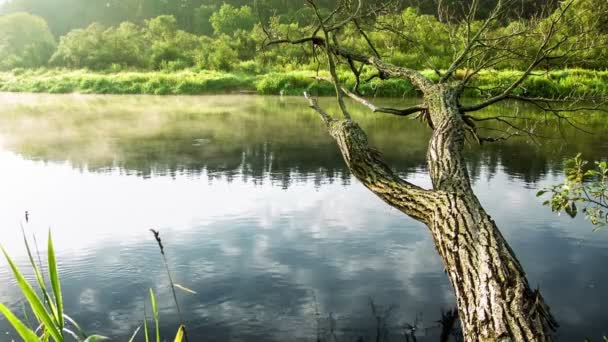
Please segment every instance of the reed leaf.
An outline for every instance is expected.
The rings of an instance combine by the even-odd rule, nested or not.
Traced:
[[[7,307],[0,303],[0,312],[5,316],[8,321],[25,342],[41,342],[40,338],[29,328],[12,313]]]
[[[28,256],[31,265],[37,280],[39,286],[42,293],[44,297],[45,301],[50,308],[53,313],[53,316],[56,317],[57,312],[54,304],[50,297],[45,285],[44,278],[42,274],[42,270],[38,266],[34,260],[24,228],[21,226],[24,243]]]
[[[49,275],[55,299],[56,309],[56,320],[58,324],[60,330],[62,330],[65,324],[63,313],[63,306],[61,288],[57,266],[56,258],[53,245],[51,232],[49,229],[48,238],[48,261]]]
[[[8,255],[4,247],[1,247],[3,253],[12,270],[23,295],[24,295],[31,307],[33,312],[44,325],[45,327],[56,342],[61,342],[64,340],[62,335],[58,329],[52,316],[47,310],[42,302],[32,287],[22,274],[11,258]]]
[[[148,322],[146,306],[145,301],[144,302],[144,326],[145,342],[149,342],[148,324],[147,322]]]
[[[27,326],[30,327],[34,325],[32,323],[27,312],[27,307],[26,309],[25,303],[22,302],[21,305],[22,312]]]
[[[86,338],[87,336],[83,329],[80,326],[75,320],[66,314],[64,313],[63,315],[64,319],[68,321],[77,331],[78,335],[80,335],[80,338],[76,339],[80,341]]]
[[[180,325],[180,326],[176,335],[174,342],[182,342],[184,337],[184,332],[185,328],[184,325]]]
[[[155,323],[156,342],[160,342],[160,334],[159,317],[157,305],[156,300],[154,293],[152,289],[150,289],[150,297],[153,315],[153,316]]]
[[[78,341],[82,341],[82,337],[80,336],[75,332],[74,331],[67,328],[63,328],[63,331],[67,333],[74,338],[74,340]]]

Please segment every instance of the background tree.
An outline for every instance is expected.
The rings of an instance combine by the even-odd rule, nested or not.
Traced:
[[[27,13],[16,13],[0,17],[0,69],[9,69],[17,67],[31,68],[38,67],[45,65],[55,48],[56,43],[44,19]]]
[[[500,0],[488,14],[480,14],[481,1],[472,1],[464,11],[438,10],[448,31],[454,55],[446,69],[436,68],[434,77],[426,76],[413,69],[390,63],[379,51],[370,33],[379,29],[365,24],[365,19],[383,12],[394,12],[400,4],[386,3],[379,7],[364,7],[362,1],[342,1],[328,14],[322,15],[315,0],[306,0],[316,17],[312,30],[299,38],[281,37],[266,29],[270,45],[285,44],[309,44],[317,51],[323,49],[330,77],[324,80],[333,83],[342,118],[337,119],[329,115],[309,94],[305,94],[312,108],[319,113],[331,136],[335,139],[350,170],[365,186],[387,203],[427,226],[455,291],[464,336],[467,341],[550,341],[557,325],[539,290],[530,288],[523,268],[492,218],[484,209],[473,191],[463,153],[466,138],[470,137],[479,143],[495,141],[523,134],[533,136],[534,132],[511,122],[510,116],[480,117],[476,112],[505,100],[529,102],[565,120],[564,113],[598,107],[573,106],[571,97],[542,98],[527,94],[524,84],[543,68],[550,68],[557,61],[567,61],[593,46],[584,38],[591,28],[577,25],[570,12],[578,0],[562,2],[554,12],[541,13],[526,20],[524,25],[503,33],[499,30],[521,2],[513,0]],[[433,131],[428,145],[427,162],[433,189],[424,189],[397,176],[383,160],[380,153],[369,145],[365,132],[352,120],[345,100],[347,96],[376,112],[405,116],[417,113]],[[336,71],[341,65],[348,66],[357,79],[365,69],[375,70],[379,79],[400,78],[409,80],[423,95],[421,104],[406,108],[382,108],[359,96],[357,90],[344,88]],[[509,61],[521,62],[526,66],[506,84],[498,84],[481,92],[482,99],[475,103],[466,103],[460,98],[481,71]],[[358,32],[366,44],[352,48],[343,44],[342,34],[349,29]],[[502,133],[489,132],[479,123],[490,120],[501,122],[506,126]],[[521,39],[537,44],[529,49],[521,49]],[[576,100],[594,100],[594,94],[582,94]],[[380,30],[392,31],[392,24]],[[561,33],[564,27],[570,28],[566,34]]]
[[[230,34],[238,30],[251,30],[257,20],[250,6],[245,6],[238,8],[228,4],[225,4],[220,7],[219,11],[215,12],[210,18],[210,22],[216,35],[225,34]]]

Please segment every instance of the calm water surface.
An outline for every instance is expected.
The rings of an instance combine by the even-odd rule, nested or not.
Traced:
[[[21,265],[27,265],[18,223],[36,235],[43,254],[46,230],[51,226],[58,251],[66,311],[88,331],[103,333],[124,342],[142,321],[148,287],[157,293],[164,339],[172,339],[178,320],[156,243],[147,229],[159,229],[176,282],[195,290],[196,294],[178,293],[192,341],[315,341],[318,335],[327,341],[375,341],[376,320],[370,308],[371,299],[386,322],[386,340],[399,341],[405,324],[416,325],[418,341],[438,341],[440,312],[456,305],[452,290],[426,228],[383,203],[352,178],[318,118],[300,98],[220,96],[215,97],[67,96],[0,94],[0,240]],[[562,139],[544,139],[541,147],[523,139],[467,149],[467,159],[479,199],[502,229],[528,273],[532,286],[539,286],[560,323],[559,341],[582,341],[586,335],[595,341],[608,332],[608,232],[593,233],[587,221],[554,215],[534,196],[538,188],[561,181],[561,160],[580,151],[589,159],[608,158],[608,120],[592,115],[586,118],[592,136],[551,121],[536,128],[538,133]],[[355,110],[355,117],[394,169],[416,184],[429,187],[424,159],[429,131],[417,121],[371,114]],[[0,301],[20,312],[22,299],[4,260],[0,260]],[[531,108],[507,105],[485,115],[515,113],[539,119]],[[0,317],[0,341],[18,340],[6,321]],[[24,223],[24,211],[30,211],[30,223]],[[322,101],[331,109],[331,99]]]

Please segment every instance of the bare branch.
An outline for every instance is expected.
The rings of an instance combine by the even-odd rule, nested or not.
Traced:
[[[361,35],[362,35],[370,48],[373,52],[376,58],[380,59],[382,57],[381,56],[368,36],[362,28],[358,20],[354,19],[353,22]]]
[[[330,34],[324,24],[324,21],[319,12],[318,8],[313,0],[308,0],[308,2],[313,8],[318,19],[319,19],[320,25],[325,37],[326,51],[329,66],[329,70],[333,81],[336,93],[337,100],[340,108],[343,114],[346,119],[350,119],[350,114],[347,109],[343,99],[343,93],[339,83],[339,81],[336,70],[334,58],[330,43]],[[359,9],[361,5],[361,0],[359,0]],[[334,40],[334,43],[337,43],[337,40]]]
[[[463,107],[463,111],[473,111],[482,109],[496,103],[507,99],[511,96],[513,91],[517,88],[532,74],[536,67],[540,65],[544,61],[554,58],[560,58],[560,56],[552,56],[552,53],[568,41],[571,38],[567,35],[554,42],[551,42],[556,35],[559,25],[564,19],[566,13],[572,5],[575,0],[570,0],[561,6],[555,17],[550,19],[549,28],[544,32],[544,36],[531,62],[522,74],[500,94],[493,97],[473,106]],[[461,88],[464,89],[465,83],[461,81]]]
[[[406,116],[427,110],[427,107],[423,105],[417,105],[402,109],[393,108],[387,107],[381,107],[377,106],[366,99],[350,91],[346,87],[341,86],[342,92],[353,100],[369,108],[372,112],[376,113],[384,113],[391,114],[399,116]],[[315,79],[319,81],[323,81],[333,83],[332,80],[324,77],[315,77]]]
[[[316,111],[318,113],[319,113],[323,120],[327,125],[334,121],[327,112],[322,109],[318,104],[317,100],[313,98],[312,97],[308,92],[304,92],[304,97],[308,100],[310,107]]]
[[[451,65],[441,78],[439,82],[442,83],[446,82],[452,75],[457,68],[463,63],[471,51],[478,43],[482,35],[487,32],[492,22],[496,20],[503,11],[503,0],[499,0],[491,14],[484,22],[482,26],[475,34],[472,38],[468,37],[470,32],[470,26],[474,18],[474,13],[476,10],[478,3],[477,1],[473,1],[470,11],[466,18],[467,30],[467,37],[468,41],[465,47]]]
[[[608,99],[600,97],[587,97],[583,96],[556,98],[530,97],[523,96],[512,94],[507,94],[494,97],[482,103],[470,106],[462,106],[460,111],[464,113],[478,111],[498,102],[506,100],[515,100],[530,103],[544,111],[556,113],[565,112],[590,111],[597,111],[608,112],[608,109],[604,106],[608,105]],[[553,103],[563,104],[564,107],[555,108],[549,105]],[[583,105],[578,105],[579,103],[583,103]]]

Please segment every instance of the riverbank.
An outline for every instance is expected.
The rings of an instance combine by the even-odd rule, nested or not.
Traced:
[[[211,71],[149,72],[140,72],[134,71],[114,73],[93,72],[85,70],[43,69],[31,70],[17,69],[10,72],[0,72],[0,91],[10,92],[60,93],[115,94],[189,95],[236,93],[253,93],[263,95],[299,95],[306,91],[318,96],[333,95],[333,86],[326,82],[320,82],[314,79],[318,74],[314,71],[300,71],[269,73],[259,75]],[[599,71],[579,69],[564,69],[532,76],[519,87],[521,95],[549,97],[585,95],[608,96],[608,71]],[[475,97],[498,91],[516,80],[521,72],[508,70],[504,71],[487,70],[479,74],[465,95]],[[392,79],[384,81],[377,79],[361,84],[360,91],[367,96],[390,97],[417,96],[416,92],[409,81]],[[353,87],[355,83],[354,76],[344,73],[342,77],[347,87]],[[423,71],[429,78],[437,77],[433,71]],[[320,76],[327,76],[321,72]]]

